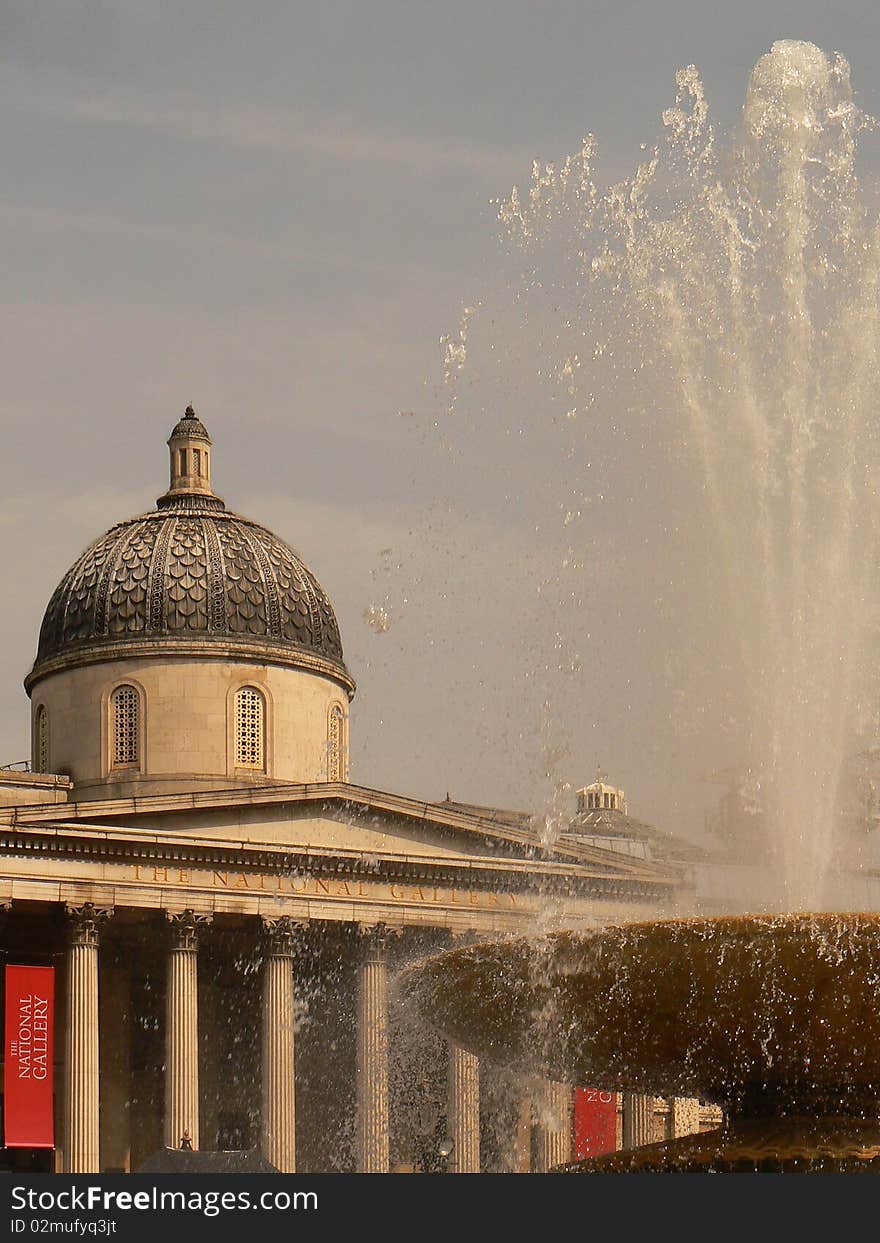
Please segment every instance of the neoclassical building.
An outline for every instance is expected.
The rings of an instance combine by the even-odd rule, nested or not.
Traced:
[[[571,1156],[570,1090],[518,1082],[416,1025],[394,985],[398,966],[464,937],[494,937],[564,921],[591,925],[668,910],[687,873],[678,845],[626,816],[622,793],[600,781],[583,789],[569,829],[546,847],[526,815],[452,802],[425,802],[349,782],[350,712],[355,691],[332,606],[316,577],[288,545],[256,522],[231,512],[211,487],[213,445],[204,425],[189,407],[170,435],[170,484],[151,512],[116,524],[82,553],[51,595],[25,686],[31,705],[32,757],[27,771],[0,770],[0,902],[5,962],[55,967],[55,1149],[2,1149],[4,1169],[135,1170],[163,1146],[260,1150],[279,1171],[434,1169],[438,1138],[452,1139],[451,1170],[544,1168]],[[630,1143],[698,1124],[693,1107],[632,1097],[621,1123]]]

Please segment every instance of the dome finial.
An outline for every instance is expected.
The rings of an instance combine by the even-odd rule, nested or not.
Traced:
[[[212,441],[202,421],[196,414],[191,403],[175,426],[167,443],[170,451],[170,488],[157,502],[160,508],[166,508],[186,498],[215,498],[211,485],[211,453]]]

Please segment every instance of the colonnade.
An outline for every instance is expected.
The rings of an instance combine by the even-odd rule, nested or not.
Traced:
[[[113,912],[90,903],[68,908],[67,989],[65,1042],[64,1165],[68,1173],[99,1172],[99,1047],[98,960],[101,925]],[[288,917],[264,918],[261,1020],[261,1150],[268,1161],[283,1173],[296,1170],[295,1063],[295,981],[297,941],[307,926]],[[188,910],[166,913],[167,928],[164,1087],[164,1142],[170,1148],[199,1147],[199,940],[211,917]],[[390,1157],[388,1013],[389,930],[381,926],[359,926],[356,1013],[357,1086],[356,1163],[359,1172],[388,1173]],[[454,1044],[449,1044],[447,1130],[451,1146],[447,1169],[459,1173],[477,1173],[480,1168],[480,1066],[476,1057]],[[571,1158],[570,1087],[548,1083],[537,1136],[536,1167],[545,1171]],[[653,1097],[624,1095],[623,1140],[625,1148],[653,1142]],[[671,1103],[673,1135],[695,1129],[694,1101]]]
[[[68,1173],[99,1172],[99,1031],[98,962],[100,926],[113,912],[88,903],[68,908],[67,988],[65,1050],[64,1163]],[[295,1171],[295,942],[306,926],[287,917],[263,918],[261,1148],[268,1161],[283,1173]],[[199,1147],[198,953],[200,935],[211,919],[187,910],[165,913],[169,929],[166,971],[164,1141],[169,1148]],[[381,926],[359,928],[357,1007],[357,1169],[361,1172],[388,1172],[390,1152],[388,1040],[388,930]],[[450,1045],[449,1113],[454,1142],[452,1165],[463,1173],[479,1171],[479,1073],[477,1059]]]

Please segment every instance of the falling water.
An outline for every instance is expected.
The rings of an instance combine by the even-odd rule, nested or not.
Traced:
[[[860,646],[876,611],[878,526],[877,451],[880,225],[854,169],[858,135],[872,124],[854,105],[848,63],[806,42],[776,42],[751,74],[740,126],[733,135],[716,135],[699,76],[693,66],[677,73],[677,102],[663,114],[664,136],[630,178],[604,190],[599,186],[595,140],[559,165],[535,165],[528,194],[513,193],[498,210],[503,230],[529,268],[517,297],[524,307],[540,288],[554,323],[552,353],[541,365],[561,383],[577,435],[593,436],[596,422],[580,417],[612,403],[618,425],[640,410],[659,425],[673,418],[682,453],[700,473],[692,524],[712,531],[708,552],[721,579],[748,705],[748,766],[768,823],[780,907],[819,908],[827,901],[826,878],[835,847],[838,793],[858,686]],[[467,349],[468,309],[463,333],[447,344],[447,379],[462,369]]]

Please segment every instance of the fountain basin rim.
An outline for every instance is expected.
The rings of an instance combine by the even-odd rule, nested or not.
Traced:
[[[478,1056],[572,1083],[606,1090],[702,1097],[745,1117],[797,1113],[868,1116],[878,1111],[880,1068],[880,914],[869,912],[798,912],[790,914],[676,917],[472,944],[451,950],[407,969],[402,983],[424,1018],[443,1034]]]

